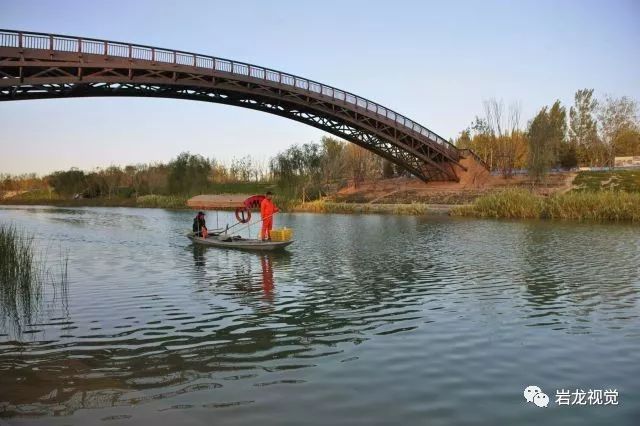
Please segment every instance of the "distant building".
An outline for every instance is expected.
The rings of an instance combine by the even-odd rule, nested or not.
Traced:
[[[621,167],[640,167],[640,156],[626,156],[624,157],[615,157],[614,163],[616,168]]]

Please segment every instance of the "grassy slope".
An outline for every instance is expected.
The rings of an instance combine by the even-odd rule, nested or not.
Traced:
[[[627,192],[640,193],[640,169],[634,170],[619,170],[599,172],[587,171],[579,172],[573,182],[574,190],[582,192],[590,192],[604,190],[626,191]]]

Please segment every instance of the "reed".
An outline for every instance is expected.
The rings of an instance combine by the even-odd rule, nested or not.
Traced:
[[[426,204],[385,204],[351,203],[342,203],[330,202],[323,200],[317,200],[309,202],[302,203],[292,207],[291,211],[298,212],[326,213],[359,214],[357,213],[374,214],[386,214],[409,215],[425,215],[428,211]]]
[[[632,193],[621,191],[600,191],[598,192],[572,192],[552,196],[546,199],[544,217],[556,219],[588,220],[601,221],[623,221],[640,222],[640,193]]]
[[[545,207],[542,199],[529,191],[521,189],[508,189],[503,191],[493,193],[477,198],[473,204],[453,208],[450,214],[456,216],[470,216],[488,218],[540,218]]]
[[[136,207],[155,208],[182,209],[187,209],[188,207],[186,203],[187,197],[178,196],[172,195],[147,195],[143,196],[137,197],[136,202]]]
[[[11,225],[0,224],[0,303],[5,315],[1,315],[4,321],[8,317],[15,322],[19,322],[21,318],[31,319],[41,297],[42,291],[42,284],[44,277],[44,271],[42,266],[37,264],[35,260],[33,238]]]
[[[36,247],[33,236],[19,229],[12,225],[0,224],[0,324],[4,326],[8,319],[18,333],[24,325],[32,323],[36,316],[42,301],[43,288],[46,283],[50,283],[55,293],[59,291],[66,301],[67,296],[68,274],[68,252],[60,252],[58,270],[47,266],[46,253],[36,251]]]
[[[555,194],[548,197],[539,196],[525,189],[510,189],[479,197],[473,204],[454,208],[450,213],[455,216],[468,216],[488,218],[529,218],[583,220],[604,221],[625,221],[636,222],[640,221],[640,194],[621,191],[573,192],[561,194]]]

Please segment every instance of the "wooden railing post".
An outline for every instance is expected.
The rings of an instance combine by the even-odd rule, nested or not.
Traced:
[[[22,32],[19,32],[18,35],[18,46],[21,50],[23,47],[23,36]]]

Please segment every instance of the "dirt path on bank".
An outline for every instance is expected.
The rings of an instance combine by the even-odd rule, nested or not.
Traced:
[[[487,193],[508,188],[531,188],[532,184],[528,176],[519,175],[506,179],[500,176],[494,176],[487,173],[483,173],[462,175],[459,182],[432,182],[426,183],[416,178],[403,177],[363,182],[356,186],[351,185],[328,197],[327,201],[346,203],[384,204],[404,204],[419,203],[437,205],[457,205],[470,203],[478,197]],[[558,192],[563,193],[573,189],[573,181],[577,173],[555,173],[549,175],[545,185],[537,186],[535,190],[542,195],[547,195]]]

